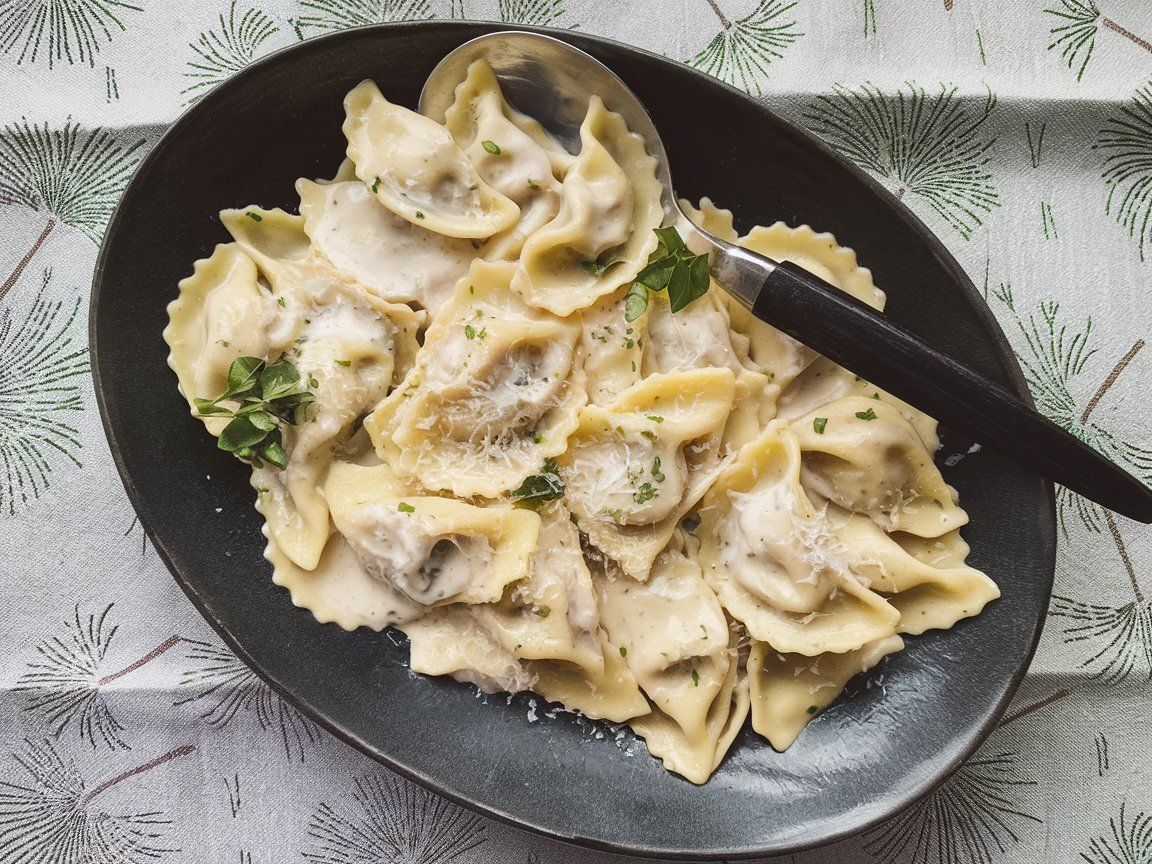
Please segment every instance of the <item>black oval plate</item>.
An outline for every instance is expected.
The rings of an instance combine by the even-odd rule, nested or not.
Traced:
[[[215,449],[178,394],[161,333],[178,281],[226,235],[216,216],[219,209],[251,203],[295,209],[295,178],[331,175],[343,156],[342,97],[361,79],[373,77],[389,98],[413,107],[426,75],[448,51],[496,26],[448,22],[377,26],[311,40],[263,59],[211,92],[179,120],[141,163],[107,231],[95,276],[90,319],[92,363],[100,406],[117,467],[140,520],[181,587],[230,647],[285,697],[343,739],[405,775],[467,806],[525,828],[599,849],[658,857],[703,859],[752,857],[793,851],[855,833],[904,807],[949,775],[991,730],[1029,663],[1045,613],[1054,569],[1055,526],[1051,486],[987,451],[944,470],[971,515],[972,562],[999,581],[1005,597],[950,631],[910,639],[908,648],[882,666],[884,688],[853,684],[850,693],[813,721],[792,749],[780,755],[746,728],[712,781],[699,788],[665,771],[636,741],[630,756],[608,735],[599,740],[569,715],[529,723],[528,696],[480,701],[471,687],[408,674],[405,649],[384,634],[319,625],[272,583],[244,466]],[[551,31],[590,52],[615,70],[643,99],[665,139],[680,195],[710,197],[738,213],[742,224],[809,223],[855,249],[888,294],[891,317],[1026,397],[1026,389],[1006,341],[967,276],[923,224],[868,177],[750,98],[688,67],[605,39]],[[968,443],[945,440],[954,452]]]

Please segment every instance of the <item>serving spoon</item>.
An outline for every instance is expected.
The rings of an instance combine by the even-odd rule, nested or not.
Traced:
[[[693,225],[694,232],[710,247],[710,271],[715,280],[756,316],[857,375],[1024,466],[1109,509],[1144,523],[1152,523],[1152,491],[1131,475],[1033,409],[1007,389],[931,347],[872,308],[790,262],[779,262],[745,249]],[[483,59],[492,67],[510,104],[537,120],[571,152],[579,151],[579,131],[592,95],[597,95],[639,135],[656,161],[665,216],[673,222],[690,222],[675,196],[667,155],[660,136],[642,103],[620,78],[591,55],[557,38],[521,31],[502,31],[471,39],[444,57],[429,76],[420,95],[420,112],[441,122],[472,62]]]

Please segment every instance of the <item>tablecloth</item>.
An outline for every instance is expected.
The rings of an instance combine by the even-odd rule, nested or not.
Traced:
[[[303,0],[0,0],[0,617],[0,863],[230,862],[587,863],[619,860],[553,842],[477,817],[405,783],[299,716],[230,654],[194,611],[143,536],[110,461],[88,374],[85,322],[91,273],[102,229],[132,168],[183,108],[259,56],[299,40],[364,23],[438,16],[532,23],[607,35],[697,66],[742,88],[819,135],[885,183],[937,232],[984,293],[1020,358],[1041,411],[1145,478],[1152,469],[1149,410],[1152,247],[1152,5],[1144,0]],[[1062,493],[1056,590],[1040,649],[1009,714],[972,760],[926,802],[863,836],[793,859],[798,862],[1073,862],[1132,864],[1152,862],[1152,768],[1148,716],[1152,645],[1152,532]]]

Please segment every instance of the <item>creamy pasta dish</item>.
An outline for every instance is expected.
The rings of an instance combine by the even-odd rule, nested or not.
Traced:
[[[852,678],[904,647],[904,638],[975,615],[1000,592],[986,575],[966,565],[965,514],[932,460],[938,443],[934,421],[758,320],[708,278],[704,244],[690,223],[665,225],[655,161],[620,117],[592,98],[574,154],[507,103],[489,67],[475,63],[442,123],[390,102],[370,80],[345,98],[347,158],[331,180],[298,180],[299,213],[249,206],[219,214],[230,236],[181,283],[165,335],[181,392],[220,447],[249,463],[276,583],[320,621],[351,629],[397,627],[407,635],[414,672],[451,676],[490,693],[530,691],[590,718],[629,725],[667,769],[699,784],[711,776],[746,720],[779,751],[789,747]],[[731,214],[706,200],[686,208],[697,225],[752,250],[795,263],[879,310],[885,298],[853,253],[827,234],[779,223],[738,236]]]

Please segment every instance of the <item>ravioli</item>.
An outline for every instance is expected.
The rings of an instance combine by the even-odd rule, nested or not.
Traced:
[[[623,118],[607,110],[598,96],[593,98],[580,132],[582,149],[563,180],[559,213],[525,242],[512,285],[528,303],[564,317],[589,306],[633,280],[658,244],[653,230],[663,222],[662,189],[656,177],[656,160],[647,154],[642,138],[628,130]]]

